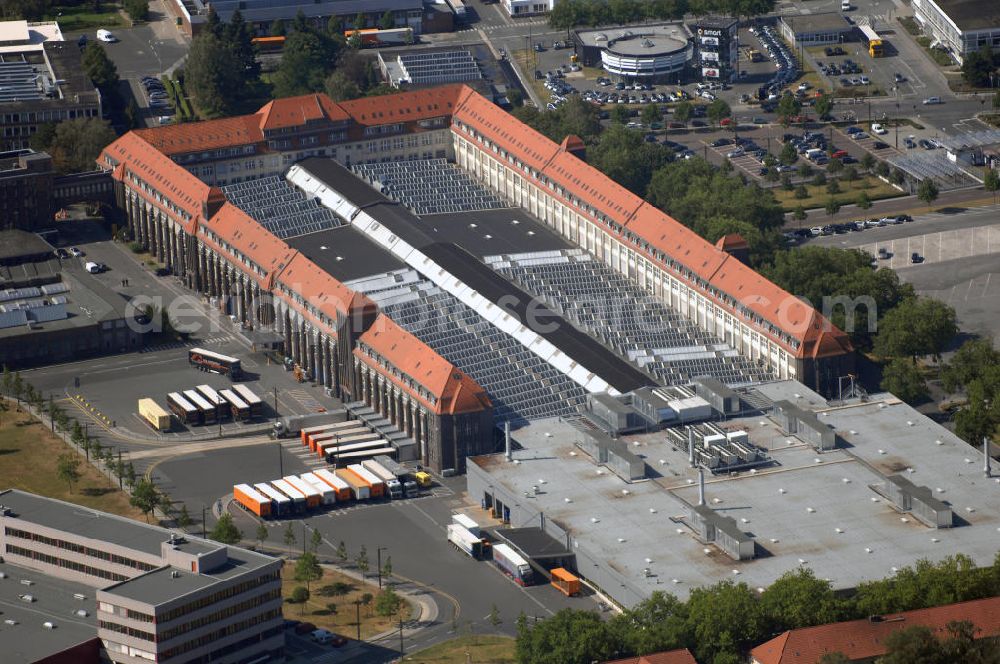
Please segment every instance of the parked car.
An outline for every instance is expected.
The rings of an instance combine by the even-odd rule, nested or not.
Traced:
[[[887,149],[890,147],[887,143],[880,141],[875,141],[872,146],[874,150],[880,150]]]
[[[58,258],[63,259],[67,259],[71,256],[66,250],[62,248],[58,248],[55,252]]]
[[[883,135],[887,133],[887,129],[883,125],[879,123],[873,123],[871,126],[871,130],[873,134],[879,135]]]
[[[114,43],[118,41],[118,38],[111,32],[105,29],[98,29],[96,32],[96,36],[99,41],[106,43]]]
[[[924,258],[918,252],[913,252],[911,255],[911,263],[918,264],[924,262]]]
[[[70,254],[75,257],[83,257],[85,254],[79,248],[75,247],[71,247],[69,251]]]
[[[925,105],[934,105],[943,103],[940,97],[934,96],[925,99],[921,102]]]

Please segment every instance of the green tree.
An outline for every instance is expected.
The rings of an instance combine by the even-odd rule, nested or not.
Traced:
[[[660,107],[656,104],[648,104],[641,110],[641,121],[648,126],[662,121],[662,113]]]
[[[243,536],[242,532],[236,527],[231,516],[228,512],[224,512],[208,535],[209,539],[225,544],[234,545],[238,543],[242,540]]]
[[[799,568],[784,574],[761,594],[760,599],[761,610],[773,633],[836,621],[839,617],[837,601],[832,590],[830,582],[816,578],[812,570],[807,568]]]
[[[853,182],[857,180],[859,176],[857,169],[853,165],[846,167],[843,171],[842,177],[849,182]]]
[[[814,176],[811,182],[812,186],[820,187],[826,185],[827,181],[826,175],[822,171],[818,171]]]
[[[516,647],[517,661],[534,664],[590,664],[595,661],[609,660],[620,651],[612,631],[596,612],[562,609],[553,616],[528,627],[517,639]]]
[[[666,593],[656,591],[647,599],[612,619],[609,623],[612,643],[619,644],[623,652],[645,654],[678,648],[688,644],[691,640],[688,630],[686,605],[674,596]]]
[[[979,50],[968,54],[964,57],[961,69],[963,80],[975,87],[987,87],[991,81],[991,75],[995,75],[997,67],[996,59],[990,47],[986,45]]]
[[[123,7],[133,21],[146,21],[149,15],[149,7],[148,0],[123,0]]]
[[[1000,174],[994,168],[988,168],[985,172],[983,181],[985,190],[989,192],[995,192],[1000,191]]]
[[[319,530],[314,528],[312,531],[311,540],[310,544],[313,552],[316,553],[319,549],[323,542],[323,538],[322,534]]]
[[[291,601],[300,605],[300,615],[304,615],[306,603],[310,600],[310,592],[306,587],[300,586],[296,586],[293,590],[290,597]]]
[[[898,168],[893,168],[889,177],[891,183],[898,186],[903,184],[906,178],[905,173],[902,169]]]
[[[795,187],[792,181],[792,176],[786,172],[781,174],[781,186],[783,190],[788,191],[794,191]]]
[[[839,211],[841,206],[839,201],[831,196],[827,201],[824,208],[827,214],[830,216],[836,215]]]
[[[797,150],[794,144],[789,142],[783,146],[779,156],[781,163],[785,165],[793,165],[798,159],[798,155]]]
[[[662,147],[644,141],[641,133],[619,125],[612,125],[603,132],[595,145],[588,147],[587,154],[588,162],[615,181],[640,196],[645,196],[652,174],[667,163],[668,154]]]
[[[927,388],[919,369],[911,362],[903,358],[895,358],[884,367],[880,385],[882,389],[892,393],[904,401],[911,403],[921,400],[927,396]]]
[[[801,103],[791,93],[786,92],[779,101],[777,106],[776,113],[780,122],[785,126],[789,124],[792,118],[801,114]]]
[[[840,651],[835,651],[833,652],[825,653],[819,660],[818,664],[850,664],[851,660]]]
[[[108,57],[104,48],[99,42],[91,40],[84,49],[81,61],[86,74],[104,94],[115,95],[119,78],[115,64]]]
[[[384,30],[389,30],[395,28],[395,19],[391,11],[386,11],[381,17],[379,23],[379,27]]]
[[[149,522],[149,516],[155,509],[159,505],[160,499],[159,493],[153,483],[149,479],[143,478],[133,484],[132,494],[129,500],[130,505],[140,510]]]
[[[184,531],[192,525],[192,520],[187,509],[186,504],[182,504],[182,505],[177,521],[178,526]]]
[[[813,175],[814,170],[810,163],[804,162],[799,165],[798,172],[799,176],[803,178],[807,178]]]
[[[610,110],[609,117],[612,123],[619,125],[626,125],[630,117],[630,111],[625,106],[617,105]]]
[[[333,71],[327,78],[324,84],[324,88],[328,96],[335,101],[347,101],[358,98],[362,96],[362,91],[354,81],[350,79],[342,71]]]
[[[268,529],[266,525],[262,522],[258,524],[256,531],[255,537],[258,542],[260,550],[264,548],[264,543],[267,539],[268,535]]]
[[[210,31],[203,31],[192,41],[185,67],[185,86],[200,116],[204,118],[215,118],[231,114],[240,98],[245,80],[243,66],[227,43]]]
[[[57,462],[57,472],[59,479],[67,483],[70,493],[72,493],[74,483],[78,482],[81,476],[79,469],[80,463],[78,456],[70,453],[59,455]]]
[[[170,517],[174,511],[172,498],[165,492],[160,491],[159,494],[158,507],[165,516]]]
[[[825,93],[816,98],[814,104],[814,108],[818,116],[822,120],[829,120],[833,106],[833,100],[831,95]]]
[[[402,600],[392,587],[387,587],[380,592],[375,599],[375,610],[376,614],[382,617],[390,617],[398,613],[402,604]]]
[[[860,162],[861,167],[867,172],[871,172],[876,163],[874,157],[871,153],[866,151]]]
[[[888,164],[883,161],[879,161],[875,166],[875,172],[878,176],[886,178],[890,175],[890,168]]]
[[[392,565],[391,556],[388,556],[383,564],[381,571],[381,575],[387,584],[391,584],[391,578],[393,569]]]
[[[958,332],[955,310],[949,306],[932,298],[917,297],[905,300],[882,318],[875,341],[874,352],[882,358],[912,358],[915,363],[917,356],[930,355],[938,358]]]
[[[63,121],[56,126],[54,137],[47,149],[53,159],[53,165],[60,173],[70,173],[92,171],[96,169],[96,160],[102,149],[118,137],[107,123],[99,118],[91,117]]]
[[[296,31],[287,37],[279,66],[272,79],[275,98],[295,96],[323,90],[326,77],[331,64],[336,56],[336,42],[327,38],[323,35],[307,31]]]
[[[921,181],[917,190],[917,197],[929,207],[932,205],[939,195],[939,188],[933,179],[927,178]]]
[[[827,172],[832,175],[835,175],[843,171],[844,168],[843,163],[840,159],[836,158],[832,158],[828,163],[826,167]]]
[[[311,552],[307,552],[300,557],[295,564],[294,577],[296,581],[306,584],[307,591],[310,587],[311,582],[320,580],[323,575],[323,571],[315,555]]]
[[[291,547],[296,543],[297,539],[293,523],[289,522],[284,532],[283,537],[285,545],[291,550]]]
[[[722,119],[731,117],[731,108],[723,99],[716,99],[709,104],[706,110],[706,115],[707,117],[713,125],[718,125]]]
[[[802,205],[797,205],[792,213],[793,219],[797,221],[804,221],[808,216],[806,211]]]
[[[209,5],[205,23],[204,32],[208,32],[217,37],[221,36],[224,29],[220,18],[212,5]]]
[[[872,204],[866,192],[862,190],[858,195],[855,202],[856,205],[859,209],[866,210],[872,207]]]
[[[502,620],[499,609],[495,603],[491,605],[491,610],[487,617],[487,620],[494,629],[498,628],[503,621]]]
[[[348,559],[348,555],[346,547],[344,541],[340,541],[337,547],[336,551],[336,555],[341,564],[346,564]]]
[[[366,547],[362,544],[355,562],[357,568],[361,571],[363,580],[369,569],[370,564]]]
[[[84,438],[84,431],[82,425],[76,420],[74,420],[71,429],[70,439],[73,444],[77,446],[81,446]],[[55,419],[55,413],[50,410],[50,418]]]
[[[673,107],[673,116],[675,121],[686,124],[690,120],[693,111],[692,104],[686,100],[682,100]]]
[[[233,54],[242,74],[242,82],[245,87],[258,83],[260,74],[260,65],[257,59],[257,50],[252,41],[253,37],[253,28],[245,22],[240,11],[235,9],[223,32],[223,37]]]
[[[274,19],[269,28],[269,34],[272,36],[285,36],[287,32],[287,28],[284,19]]]
[[[794,197],[798,199],[805,199],[809,197],[809,193],[806,187],[800,184],[795,189]]]
[[[831,178],[828,183],[826,189],[828,193],[832,195],[836,194],[841,193],[841,189],[839,185],[839,181],[835,178]]]
[[[703,661],[716,661],[718,655],[736,655],[748,645],[761,641],[766,634],[766,622],[755,594],[745,583],[736,584],[728,579],[712,586],[695,588],[691,592],[687,603],[689,632],[693,641],[695,657]]]

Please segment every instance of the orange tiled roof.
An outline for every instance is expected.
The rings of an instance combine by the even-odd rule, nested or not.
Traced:
[[[249,115],[190,123],[173,124],[152,128],[133,130],[143,139],[163,154],[172,155],[257,143],[261,142],[264,138],[256,116]]]
[[[881,620],[873,622],[867,619],[828,624],[788,631],[751,650],[751,660],[760,664],[816,664],[825,653],[840,651],[852,660],[867,660],[886,653],[885,640],[892,632],[918,625],[930,628],[938,637],[945,636],[947,623],[954,621],[969,621],[975,626],[977,638],[1000,637],[1000,597],[983,599],[883,616]]]
[[[190,220],[182,223],[189,234],[195,234],[197,219],[208,212],[209,202],[218,200],[222,193],[217,187],[211,187],[161,153],[135,132],[133,131],[118,138],[104,149],[98,160],[99,165],[105,167],[103,155],[109,155],[125,169],[116,168],[115,173],[125,176],[124,169],[129,170],[171,199],[173,203],[191,216]],[[151,195],[147,199],[155,204],[160,205]],[[145,192],[138,192],[145,196]]]
[[[622,659],[605,662],[604,664],[697,664],[695,659],[688,649],[687,648],[644,655],[636,657]]]
[[[220,209],[216,214],[206,221],[202,225],[216,234],[232,247],[261,267],[266,273],[262,276],[247,270],[264,288],[271,288],[274,276],[290,263],[296,252],[283,241],[269,232],[254,219],[237,207],[227,202]],[[239,262],[238,258],[202,232],[200,240],[213,246],[222,253],[232,256],[234,261]]]
[[[288,264],[276,277],[276,281],[299,295],[308,303],[336,322],[338,315],[348,315],[356,311],[361,307],[375,306],[373,302],[363,294],[356,292],[343,284],[302,254],[296,253],[291,259]],[[301,311],[307,316],[314,316],[293,300],[289,304]]]
[[[437,398],[437,403],[433,404],[390,372],[382,372],[410,395],[423,403],[437,414],[455,414],[481,411],[492,406],[482,387],[475,381],[410,333],[399,326],[384,314],[380,314],[371,326],[359,339],[401,372],[408,376]],[[378,364],[356,347],[354,355],[374,369]]]
[[[387,95],[361,98],[339,103],[340,108],[360,125],[376,125],[415,121],[421,119],[452,115],[460,96],[467,88],[459,83]]]
[[[343,121],[349,119],[349,115],[336,103],[323,94],[312,94],[279,99],[270,102],[261,108],[255,115],[260,129],[265,131],[302,125],[308,122],[325,119],[331,121]]]

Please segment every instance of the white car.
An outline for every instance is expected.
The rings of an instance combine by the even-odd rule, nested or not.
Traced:
[[[871,130],[873,134],[880,135],[884,135],[888,133],[886,128],[882,125],[878,123],[873,123],[871,126]]]
[[[96,36],[99,41],[106,43],[113,43],[118,41],[118,38],[111,32],[105,29],[97,29]]]
[[[934,105],[943,103],[940,97],[933,96],[925,99],[921,102],[925,105]]]

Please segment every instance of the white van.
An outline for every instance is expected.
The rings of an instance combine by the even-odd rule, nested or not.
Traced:
[[[850,1],[851,0],[842,0],[841,5],[841,11],[850,11],[852,8]]]
[[[113,43],[118,41],[117,37],[111,32],[105,29],[97,29],[96,36],[99,41],[106,43]]]
[[[87,261],[84,266],[87,272],[93,274],[97,274],[101,272],[101,268],[99,264],[95,262]]]

